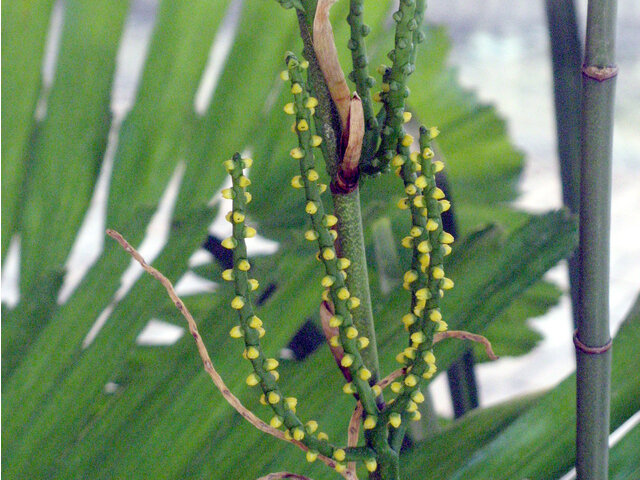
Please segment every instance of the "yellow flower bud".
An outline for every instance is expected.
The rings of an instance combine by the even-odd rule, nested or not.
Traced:
[[[413,421],[418,421],[420,420],[422,416],[419,410],[415,410],[413,413],[412,418]]]
[[[235,162],[231,159],[227,160],[222,164],[227,172],[230,173],[235,169]]]
[[[399,167],[403,165],[405,161],[405,158],[401,155],[396,155],[392,158],[391,163],[391,165],[394,167]]]
[[[343,461],[346,457],[346,453],[344,449],[339,448],[335,450],[334,451],[332,456],[335,459],[338,461]]]
[[[409,183],[405,188],[405,193],[408,195],[415,195],[417,191],[416,185]]]
[[[322,441],[326,441],[329,439],[328,435],[324,432],[319,432],[317,436],[318,440]]]
[[[306,459],[309,463],[313,463],[316,460],[318,456],[318,452],[312,451],[310,450],[306,452]]]
[[[414,270],[410,270],[406,272],[405,273],[403,278],[405,283],[411,283],[417,280],[418,276],[417,272]]]
[[[284,112],[290,115],[294,115],[296,111],[295,106],[296,105],[292,102],[284,105],[284,109],[283,107]]]
[[[440,242],[444,244],[448,244],[453,243],[454,239],[452,235],[446,232],[442,232],[442,233],[440,236]]]
[[[427,288],[423,288],[418,290],[417,290],[415,294],[416,298],[420,300],[425,300],[429,299],[431,295]]]
[[[273,391],[272,391],[267,394],[267,400],[269,404],[273,405],[278,404],[281,398],[280,396],[277,392]]]
[[[349,298],[347,302],[347,306],[350,310],[354,310],[359,307],[361,303],[359,298],[353,296]]]
[[[439,188],[437,186],[433,191],[431,195],[432,197],[433,198],[437,200],[443,199],[445,196],[444,192]]]
[[[366,460],[365,461],[365,465],[366,469],[370,472],[374,472],[377,468],[377,461],[374,459],[368,459]]]
[[[249,168],[251,167],[253,163],[253,159],[249,158],[245,158],[241,161],[243,161],[243,164],[244,168]]]
[[[443,170],[444,168],[444,164],[442,161],[438,160],[437,160],[433,162],[434,172],[437,173]]]
[[[417,385],[418,381],[417,377],[415,375],[411,374],[410,374],[405,378],[404,383],[409,387],[414,387]]]
[[[440,246],[442,248],[444,252],[444,256],[446,256],[450,254],[452,250],[452,249],[449,245],[445,244],[444,244]]]
[[[321,194],[325,192],[327,188],[327,185],[322,183],[318,184],[319,193]]]
[[[294,147],[290,152],[290,156],[295,159],[300,159],[304,157],[304,151],[298,147]]]
[[[410,230],[410,235],[415,238],[420,236],[422,234],[423,230],[422,228],[417,226],[413,226]]]
[[[262,363],[262,367],[268,372],[272,371],[270,370],[275,370],[280,364],[275,358],[268,358]]]
[[[252,373],[247,377],[246,381],[247,385],[252,386],[256,386],[260,381],[259,377],[254,373]]]
[[[227,281],[233,281],[235,278],[234,273],[232,269],[227,269],[222,272],[222,278]]]
[[[406,411],[411,413],[417,411],[418,407],[418,406],[415,402],[411,401],[409,401],[406,407]]]
[[[445,274],[443,269],[441,267],[437,266],[433,268],[431,273],[433,278],[438,280],[443,278]]]
[[[407,328],[415,323],[416,319],[416,318],[413,314],[409,313],[407,314],[406,314],[402,317],[402,321],[406,328]]]
[[[421,331],[417,331],[419,332],[414,332],[410,337],[412,342],[419,344],[423,343],[426,339],[424,333]]]
[[[424,395],[423,394],[420,390],[414,390],[411,394],[411,399],[417,404],[423,403],[425,399]]]
[[[291,93],[295,95],[295,94],[299,94],[302,92],[302,88],[300,84],[296,82],[296,83],[293,84],[291,88]]]
[[[239,212],[234,212],[232,218],[234,223],[240,223],[244,221],[245,220],[245,216],[243,213]]]
[[[244,230],[244,234],[245,238],[252,238],[256,236],[257,232],[253,227],[245,226]]]
[[[293,410],[297,407],[298,401],[295,397],[286,397],[285,401],[288,407]]]
[[[332,215],[325,215],[323,222],[323,225],[330,228],[337,224],[338,220],[336,216]]]
[[[225,188],[227,189],[223,189],[221,193],[224,199],[232,199],[235,197],[235,193],[233,189],[231,188]]]
[[[297,176],[292,177],[291,183],[292,187],[296,188],[297,189],[303,188],[304,186],[302,179],[300,175],[295,175]]]
[[[358,347],[359,349],[363,349],[367,347],[368,346],[370,342],[368,338],[366,337],[362,337],[358,338]]]
[[[346,465],[342,463],[336,462],[334,469],[337,471],[335,472],[341,473],[345,471],[346,469]]]
[[[307,177],[309,181],[316,181],[319,179],[319,175],[317,171],[313,169],[310,169],[307,173]]]
[[[427,253],[431,251],[431,246],[429,242],[430,241],[424,240],[418,244],[417,249],[420,253]]]
[[[434,139],[435,138],[439,135],[440,131],[439,131],[438,127],[432,126],[434,127],[430,127],[429,131],[429,135],[430,139]]]
[[[426,206],[425,200],[423,195],[419,195],[415,197],[414,196],[413,202],[414,206],[420,208],[422,208]]]
[[[379,386],[381,385],[375,385],[371,387],[372,391],[376,397],[382,394],[382,388]]]
[[[356,392],[355,387],[354,387],[352,382],[349,382],[345,384],[342,389],[345,394],[352,394]]]
[[[389,424],[391,424],[394,428],[398,428],[401,424],[401,418],[400,414],[396,413],[391,413],[389,416]]]
[[[422,175],[418,177],[415,182],[416,186],[422,189],[424,189],[427,185],[427,180],[425,176],[423,175]]]
[[[401,198],[397,203],[397,207],[402,210],[406,210],[408,207],[408,199],[406,198]]]
[[[322,256],[324,259],[328,261],[334,259],[335,257],[335,252],[333,248],[327,247],[322,250]]]
[[[247,260],[243,259],[239,261],[238,264],[237,268],[242,271],[248,271],[250,268],[250,264]]]
[[[434,364],[436,359],[435,360],[435,356],[431,350],[424,352],[423,356],[423,360],[428,364]]]
[[[316,213],[317,213],[318,208],[314,201],[308,201],[305,208],[306,213],[313,215]]]
[[[309,130],[309,126],[306,120],[304,119],[303,119],[299,121],[297,125],[297,129],[300,131],[307,131]]]
[[[355,327],[351,326],[347,328],[345,333],[348,339],[353,339],[357,338],[358,334],[358,330]]]
[[[371,415],[366,417],[363,423],[364,429],[369,430],[374,429],[377,423],[377,418]]]
[[[441,280],[440,287],[441,288],[444,290],[448,290],[453,288],[454,286],[454,282],[450,279],[445,277]]]
[[[244,193],[245,197],[245,200],[247,204],[251,203],[252,199],[252,196],[250,192],[246,192]]]
[[[243,175],[238,178],[238,182],[239,186],[244,188],[250,185],[251,183],[251,182],[248,178]]]
[[[336,328],[343,324],[343,318],[339,315],[334,315],[330,318],[329,323],[330,327]]]
[[[443,332],[447,330],[448,326],[448,324],[444,321],[439,321],[438,323],[437,321],[436,331],[439,332]]]
[[[352,365],[354,361],[354,360],[353,356],[349,354],[345,354],[341,360],[341,366],[346,367],[348,367]]]
[[[434,157],[434,153],[432,149],[430,147],[426,147],[422,152],[422,155],[424,159],[430,159]]]
[[[229,335],[233,338],[242,338],[244,334],[240,326],[235,326],[230,330]]]
[[[401,241],[401,245],[406,248],[412,248],[413,244],[413,238],[410,236],[406,236],[408,237],[404,237]]]
[[[323,277],[321,281],[321,285],[326,288],[328,288],[332,285],[333,285],[335,281],[335,277],[328,275],[327,275]]]
[[[392,382],[390,386],[391,390],[395,393],[398,393],[402,391],[403,389],[403,387],[401,383],[399,382]]]
[[[432,219],[428,219],[426,226],[427,230],[431,232],[432,232],[438,229],[439,228],[439,224],[434,220]]]
[[[401,143],[403,146],[407,147],[411,146],[414,140],[413,136],[409,134],[407,134],[402,138]]]
[[[233,309],[239,310],[243,308],[245,304],[244,298],[240,296],[237,296],[232,300],[231,305]]]
[[[411,112],[404,112],[403,115],[403,121],[404,123],[408,123],[411,120],[412,116]]]
[[[322,142],[322,137],[321,137],[317,135],[313,135],[311,139],[311,143],[312,147],[318,147]]]
[[[339,335],[338,337],[337,335],[330,338],[329,341],[330,346],[334,347],[338,347],[342,344],[340,344]]]
[[[290,79],[289,72],[286,70],[282,70],[279,75],[282,81],[287,81]]]
[[[344,270],[348,268],[351,264],[350,260],[346,258],[339,258],[337,262],[337,265],[340,270]]]
[[[273,428],[277,428],[281,427],[283,423],[283,419],[279,416],[277,415],[273,417],[272,418],[269,423]]]
[[[258,317],[254,315],[251,318],[249,321],[249,325],[250,327],[255,329],[261,327],[263,324],[262,320]]]
[[[305,104],[305,107],[308,108],[314,108],[318,105],[318,101],[317,98],[309,96]]]
[[[234,237],[230,237],[225,239],[221,242],[221,243],[224,248],[230,249],[234,249],[237,245],[237,241]]]
[[[347,288],[343,287],[342,287],[338,290],[337,295],[340,300],[346,300],[350,297],[350,293]]]

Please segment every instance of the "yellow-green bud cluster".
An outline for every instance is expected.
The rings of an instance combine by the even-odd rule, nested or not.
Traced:
[[[233,327],[229,333],[232,338],[243,339],[245,346],[242,356],[251,362],[254,371],[246,377],[246,384],[252,387],[260,385],[263,392],[259,400],[262,404],[270,406],[275,414],[268,423],[274,428],[286,427],[285,435],[292,440],[303,442],[310,449],[307,458],[311,462],[320,454],[330,457],[336,452],[345,451],[331,445],[325,435],[314,435],[318,427],[316,421],[310,421],[304,426],[296,415],[297,399],[283,396],[277,384],[279,377],[277,369],[279,363],[276,359],[265,356],[260,345],[260,339],[265,333],[262,320],[254,314],[250,293],[258,288],[258,281],[249,277],[250,264],[247,258],[245,238],[255,235],[255,231],[245,225],[246,207],[252,197],[245,190],[251,181],[243,175],[243,169],[248,167],[251,161],[236,154],[231,160],[227,160],[224,165],[232,180],[232,187],[223,191],[223,197],[233,199],[233,209],[227,217],[233,225],[233,235],[222,244],[233,251],[233,268],[223,271],[222,278],[227,281],[233,282],[235,287],[235,296],[230,304],[238,313],[240,324]]]
[[[368,381],[371,377],[371,373],[364,366],[359,350],[368,344],[368,339],[358,335],[358,331],[353,324],[352,310],[359,307],[360,300],[352,296],[345,283],[346,275],[345,269],[351,264],[348,259],[338,258],[334,247],[335,233],[331,228],[337,223],[337,217],[325,213],[313,154],[314,138],[311,131],[298,128],[295,132],[298,138],[298,146],[294,149],[298,154],[291,156],[299,161],[300,175],[295,177],[291,184],[295,187],[304,187],[306,202],[305,210],[309,215],[312,226],[305,234],[306,239],[317,242],[319,254],[318,258],[324,264],[325,274],[321,283],[329,292],[325,297],[331,300],[335,309],[335,314],[329,323],[339,329],[339,335],[331,340],[331,345],[343,347],[345,353],[341,361],[342,366],[349,369],[353,378],[353,393],[357,392],[367,414],[377,414],[378,410]],[[294,99],[293,106],[287,109],[293,111],[298,125],[303,121],[309,124],[313,110],[307,105],[315,105],[304,86],[304,81],[299,63],[293,55],[289,55],[287,62],[288,68],[288,76],[291,82]]]
[[[443,257],[450,253],[453,237],[442,229],[442,212],[447,210],[450,206],[441,189],[436,186],[435,174],[443,168],[442,162],[434,159],[434,154],[430,142],[439,133],[436,128],[428,129],[421,127],[420,132],[420,152],[410,153],[404,144],[398,147],[398,159],[393,161],[398,167],[398,173],[403,180],[406,197],[399,203],[400,208],[410,209],[412,224],[408,236],[403,239],[402,245],[412,250],[412,266],[404,275],[404,287],[411,292],[411,310],[401,319],[410,336],[410,345],[395,358],[407,368],[402,382],[394,382],[390,387],[398,396],[386,412],[388,423],[397,428],[405,417],[419,419],[417,405],[423,398],[419,388],[421,378],[430,379],[436,372],[435,358],[431,350],[434,332],[446,330],[447,326],[438,307],[444,291],[453,287],[453,282],[444,276]]]

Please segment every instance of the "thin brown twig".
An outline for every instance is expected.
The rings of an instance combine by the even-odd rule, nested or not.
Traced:
[[[449,338],[455,338],[463,340],[470,340],[474,342],[479,343],[483,345],[488,356],[492,360],[497,360],[498,358],[493,351],[490,341],[484,336],[463,331],[450,330],[452,331],[439,332],[434,335],[433,344],[437,343],[442,340]]]
[[[311,480],[310,478],[305,476],[288,472],[275,472],[259,478],[256,480],[277,480],[284,479],[305,480]]]
[[[239,414],[258,429],[283,441],[294,444],[305,451],[310,450],[304,444],[293,439],[287,439],[284,432],[271,427],[243,405],[237,397],[233,395],[213,366],[210,357],[198,330],[196,322],[182,300],[178,297],[172,284],[161,272],[146,263],[144,259],[127,241],[119,232],[108,228],[106,233],[120,244],[122,248],[132,256],[142,267],[148,273],[162,284],[176,307],[187,321],[190,332],[194,339],[205,370],[209,375],[224,398]],[[317,458],[330,467],[335,469],[336,463],[333,459],[319,454]],[[357,477],[352,476],[345,470],[341,475],[348,480],[357,480]]]

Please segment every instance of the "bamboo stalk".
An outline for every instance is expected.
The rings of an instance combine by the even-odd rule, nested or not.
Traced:
[[[582,50],[579,38],[574,0],[546,0],[546,10],[551,49],[557,145],[563,196],[563,203],[574,215],[579,213],[580,183],[580,137],[581,85],[580,70],[582,58]],[[578,323],[578,260],[577,251],[568,260],[570,288],[574,326]]]
[[[578,480],[607,479],[611,356],[609,324],[609,248],[611,193],[611,161],[615,80],[617,69],[614,64],[616,0],[590,0],[588,4],[587,26],[583,70],[581,149],[579,279],[579,317],[575,340],[577,356],[577,449],[576,468]]]

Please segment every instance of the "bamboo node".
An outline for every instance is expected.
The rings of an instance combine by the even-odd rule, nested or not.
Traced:
[[[582,74],[587,77],[594,79],[599,82],[602,82],[612,78],[616,77],[618,73],[618,67],[614,66],[600,67],[591,65],[589,66],[583,66],[582,70]]]
[[[597,347],[591,347],[581,342],[578,337],[578,330],[576,329],[574,333],[573,340],[575,347],[582,352],[589,355],[595,355],[604,353],[611,349],[612,345],[612,341],[611,339],[605,344],[601,346]]]

